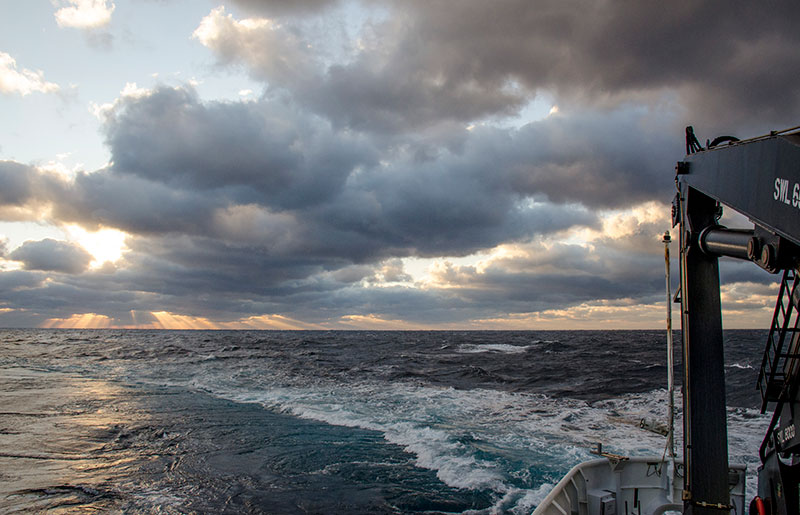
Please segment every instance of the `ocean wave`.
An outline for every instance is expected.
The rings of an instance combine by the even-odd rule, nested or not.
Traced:
[[[131,384],[164,385],[203,392],[235,402],[256,403],[271,411],[342,427],[377,431],[385,442],[408,452],[408,463],[433,471],[441,482],[455,489],[491,492],[492,507],[479,513],[528,513],[573,465],[592,457],[588,451],[599,441],[611,452],[628,455],[662,455],[666,439],[639,427],[642,420],[666,421],[667,401],[658,369],[662,367],[649,344],[631,353],[628,332],[607,350],[582,333],[561,338],[564,343],[552,344],[557,340],[489,334],[471,339],[459,334],[426,336],[421,343],[401,333],[374,343],[367,334],[338,339],[308,338],[279,345],[272,340],[245,334],[201,340],[190,334],[167,333],[149,341],[136,334],[123,342],[111,340],[96,351],[111,358],[101,362],[81,358],[83,351],[94,352],[98,344],[76,344],[71,362],[65,363],[59,346],[40,358],[38,350],[15,351],[12,357],[73,369]],[[755,492],[758,447],[769,420],[754,409],[730,408],[728,412],[728,439],[731,461],[748,464],[748,495]],[[152,438],[147,427],[124,440],[107,437],[121,447],[139,436],[149,447],[172,442],[154,426]],[[618,378],[627,373],[621,387],[632,393],[614,395],[600,371]],[[732,357],[733,376],[746,376],[747,358]],[[599,347],[603,350],[589,361],[585,354]],[[537,353],[550,350],[557,354],[545,360]],[[599,392],[590,399],[578,397],[590,390]],[[683,426],[679,417],[676,424],[678,440]],[[625,355],[610,350],[625,348]],[[620,366],[620,356],[629,358]]]
[[[537,493],[547,484],[551,484],[578,462],[591,458],[590,450],[598,441],[613,452],[631,456],[644,455],[661,456],[667,439],[640,428],[642,419],[666,420],[666,392],[662,389],[593,403],[572,399],[556,399],[545,396],[476,389],[467,391],[427,386],[396,385],[389,389],[380,384],[361,384],[335,390],[328,388],[279,388],[258,392],[228,392],[227,398],[244,402],[257,402],[270,409],[333,425],[378,431],[388,443],[397,445],[413,455],[417,466],[435,471],[438,478],[452,488],[494,491],[500,500],[513,491],[515,499],[527,507],[544,497]],[[755,410],[733,407],[729,412],[729,443],[731,462],[746,463],[750,474],[748,493],[755,494],[758,443],[769,419]],[[676,441],[682,438],[682,422],[680,416],[676,420]],[[524,468],[533,472],[530,478],[521,481],[519,472]],[[502,511],[515,511],[507,506]]]
[[[464,354],[485,353],[521,354],[527,352],[531,347],[531,345],[527,345],[521,346],[508,344],[494,343],[492,344],[461,344],[456,348],[456,352]]]
[[[545,396],[480,389],[464,390],[442,387],[361,383],[349,385],[316,384],[303,387],[282,387],[245,391],[208,385],[205,390],[238,402],[257,402],[269,409],[333,425],[378,431],[388,443],[398,445],[413,456],[417,466],[434,471],[441,481],[453,488],[494,491],[500,500],[514,490],[517,501],[527,504],[541,497],[535,494],[544,484],[553,484],[575,464],[591,457],[589,451],[598,440],[615,452],[631,455],[662,455],[665,438],[643,430],[638,426],[643,418],[665,417],[666,407],[665,392],[660,390],[592,404],[574,399],[556,399]],[[519,472],[530,471],[528,478]]]

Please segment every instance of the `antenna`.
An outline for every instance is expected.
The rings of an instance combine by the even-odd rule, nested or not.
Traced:
[[[669,231],[665,231],[662,241],[664,244],[666,275],[666,289],[667,311],[666,325],[667,329],[667,353],[668,387],[668,436],[667,447],[669,458],[675,458],[674,427],[674,361],[672,327],[672,300],[670,278],[670,258],[669,245],[671,240]]]

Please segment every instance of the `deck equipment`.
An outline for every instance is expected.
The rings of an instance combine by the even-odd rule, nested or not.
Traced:
[[[723,339],[718,258],[727,257],[750,261],[772,274],[781,274],[780,287],[757,381],[762,400],[761,411],[774,413],[759,451],[758,494],[748,505],[751,515],[798,515],[800,509],[800,319],[800,126],[741,141],[731,136],[718,137],[702,146],[691,127],[686,128],[686,157],[676,165],[676,193],[672,209],[673,227],[678,226],[680,245],[680,285],[676,297],[681,307],[683,366],[683,414],[684,426],[683,461],[665,458],[631,458],[605,453],[599,447],[596,453],[605,458],[575,466],[536,509],[534,515],[657,514],[680,511],[690,515],[744,514],[744,469],[728,463]],[[727,228],[719,224],[724,206],[744,216],[753,227]]]

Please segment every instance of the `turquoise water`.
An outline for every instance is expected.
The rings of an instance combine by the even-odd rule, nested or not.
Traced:
[[[590,456],[588,450],[597,440],[616,453],[661,455],[665,438],[639,429],[641,418],[665,419],[663,333],[647,331],[581,332],[224,332],[3,330],[0,360],[0,512],[95,513],[99,511],[134,513],[529,513],[570,466]],[[755,364],[760,361],[761,332],[728,332],[729,446],[733,461],[747,461],[753,490],[757,448],[768,421],[755,410]]]

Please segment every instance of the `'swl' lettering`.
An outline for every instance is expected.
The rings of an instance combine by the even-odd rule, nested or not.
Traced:
[[[789,180],[785,179],[775,178],[773,198],[778,201],[790,205],[792,203],[789,197]]]

